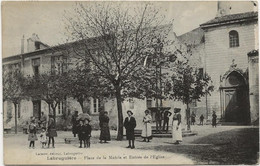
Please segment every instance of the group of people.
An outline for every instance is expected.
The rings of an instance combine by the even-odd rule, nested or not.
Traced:
[[[42,149],[48,146],[49,149],[51,142],[54,149],[55,147],[55,142],[54,137],[57,137],[56,127],[54,118],[52,114],[49,114],[48,124],[47,121],[47,117],[43,111],[37,125],[35,117],[30,117],[30,122],[28,128],[29,135],[28,136],[28,141],[30,141],[29,148],[35,148],[35,143],[38,139],[37,134],[37,129],[40,128],[41,130],[40,137],[40,141],[42,145]],[[72,117],[72,132],[74,136],[78,135],[80,145],[79,148],[83,148],[82,143],[84,144],[84,148],[90,148],[90,140],[92,128],[90,124],[90,119],[86,118],[87,119],[82,119],[78,118],[78,111],[76,111]],[[135,135],[134,131],[136,127],[136,121],[131,110],[127,110],[127,115],[128,115],[125,119],[123,124],[126,130],[126,137],[129,143],[128,148],[134,149],[135,147],[134,140],[135,142]],[[111,140],[109,125],[109,119],[107,111],[100,111],[99,118],[99,125],[101,130],[99,139],[101,143],[106,143]],[[182,133],[180,108],[175,108],[174,113],[172,119],[172,139],[175,144],[179,144],[182,140]],[[151,125],[152,121],[152,117],[149,110],[145,110],[145,114],[142,121],[143,125],[141,136],[143,138],[143,142],[149,142],[152,138],[152,129]],[[164,127],[168,132],[168,127],[169,119],[172,113],[168,111],[164,111]],[[212,116],[212,126],[216,128],[216,120],[217,116],[215,111]],[[192,124],[194,125],[196,114],[195,116],[194,111],[191,116]],[[200,120],[202,125],[204,118],[201,114]]]
[[[136,126],[136,121],[134,117],[133,116],[133,112],[130,110],[128,110],[127,113],[128,117],[125,118],[124,122],[124,126],[126,130],[126,137],[129,142],[129,146],[126,148],[129,148],[134,149],[135,147],[134,143],[135,137],[134,130]],[[172,138],[175,144],[180,144],[178,143],[182,142],[182,136],[181,119],[181,115],[180,113],[181,109],[179,108],[175,108],[174,111],[173,119],[172,124]],[[149,110],[145,110],[145,114],[143,118],[143,129],[141,135],[142,139],[143,137],[143,142],[150,142],[150,141],[152,138],[152,129],[151,127],[152,117]],[[167,116],[168,118],[171,116]]]
[[[157,110],[155,114],[156,124],[156,132],[157,132],[161,133],[161,129],[167,133],[168,133],[169,123],[169,119],[172,114],[169,110],[161,111],[163,110]],[[163,122],[163,128],[162,125],[162,120]]]
[[[191,125],[195,125],[196,119],[195,121],[196,117],[196,114],[193,112],[192,111],[191,118]],[[200,119],[200,121],[199,125],[203,125],[204,119],[204,117],[202,113],[199,119]]]
[[[84,148],[90,148],[90,140],[91,136],[92,128],[90,124],[90,119],[86,118],[82,119],[79,118],[78,111],[75,111],[73,116],[72,117],[72,132],[75,138],[77,134],[78,136],[80,145],[79,148],[83,148],[82,143],[84,144]]]
[[[52,147],[55,148],[55,142],[54,137],[57,137],[56,127],[53,115],[49,114],[49,119],[47,124],[47,116],[43,113],[45,112],[41,112],[41,117],[38,124],[37,125],[35,117],[31,116],[30,121],[28,127],[28,134],[29,148],[35,148],[35,141],[39,140],[38,139],[37,134],[37,130],[40,129],[41,129],[40,137],[40,141],[42,145],[42,148],[48,147],[49,148],[51,143],[52,143]],[[48,141],[48,145],[47,143]]]
[[[217,116],[215,112],[216,111],[213,111],[212,118],[212,126],[215,127],[216,127],[217,123],[216,124]],[[196,122],[195,117],[196,119],[196,114],[193,112],[192,111],[191,118],[191,125],[195,125],[195,120]],[[202,113],[199,119],[200,119],[200,121],[199,125],[203,125],[204,117]]]
[[[78,111],[75,111],[72,117],[72,132],[75,138],[78,133],[78,139],[79,137],[80,144],[79,148],[82,148],[82,142],[84,143],[84,147],[90,148],[90,140],[92,128],[90,124],[90,119],[86,118],[84,119],[80,119],[78,113]],[[99,137],[100,143],[109,143],[107,142],[111,140],[110,134],[109,123],[108,111],[100,111],[99,118],[99,124],[101,132]]]

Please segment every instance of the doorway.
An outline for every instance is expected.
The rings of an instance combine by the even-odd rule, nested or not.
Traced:
[[[227,77],[225,81],[225,87],[222,88],[223,94],[224,95],[222,98],[224,105],[224,112],[223,117],[224,115],[225,122],[235,122],[239,124],[247,124],[249,119],[250,114],[249,109],[249,95],[248,86],[245,81],[244,77],[239,73],[235,71],[232,71]]]
[[[33,115],[35,118],[36,119],[40,119],[41,115],[41,101],[40,100],[31,101],[33,102]]]

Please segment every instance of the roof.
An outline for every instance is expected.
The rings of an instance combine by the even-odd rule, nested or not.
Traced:
[[[102,41],[99,40],[99,39],[104,37],[101,36],[96,36],[98,37],[93,37],[70,42],[51,47],[39,41],[36,42],[40,42],[42,44],[46,45],[46,48],[41,49],[30,52],[15,55],[2,58],[2,62],[5,63],[14,60],[18,60],[22,58],[20,57],[26,58],[24,57],[29,57],[45,53],[50,52],[60,51],[69,47],[80,47],[80,45],[89,45],[87,46],[91,49],[95,49],[101,46],[102,46]],[[166,24],[164,25],[160,25],[156,27],[148,27],[144,28],[147,29],[156,28],[157,29],[156,33],[160,34],[162,38],[163,37],[167,36],[167,33],[164,32],[170,32],[168,31],[172,30],[172,24]],[[109,38],[109,35],[108,36]]]
[[[244,22],[256,20],[258,19],[258,12],[245,12],[247,13],[242,13],[227,15],[220,17],[216,17],[213,19],[207,22],[200,25],[203,29],[204,28],[215,26],[219,26],[220,25],[233,23]]]
[[[179,36],[178,37],[179,40],[183,43],[191,45],[196,45],[200,44],[204,42],[204,30],[201,28],[199,27],[191,31],[186,33]]]

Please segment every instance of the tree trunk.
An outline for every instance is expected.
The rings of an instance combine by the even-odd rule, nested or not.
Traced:
[[[17,104],[15,103],[13,103],[15,108],[15,134],[17,134]]]
[[[118,131],[117,136],[117,140],[122,140],[123,138],[123,120],[122,105],[121,93],[121,89],[120,87],[116,87],[116,96],[117,102],[118,118],[118,125],[117,129]]]
[[[54,124],[56,124],[56,108],[54,104],[52,102],[51,106],[53,113]]]
[[[191,130],[190,126],[191,122],[190,117],[190,110],[188,102],[186,105],[187,105],[186,113],[187,123],[187,130],[190,131]]]

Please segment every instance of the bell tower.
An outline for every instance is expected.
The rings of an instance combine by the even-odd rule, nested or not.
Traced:
[[[229,1],[218,1],[217,4],[217,13],[216,17],[221,17],[227,15],[229,15],[231,10],[231,5]]]

